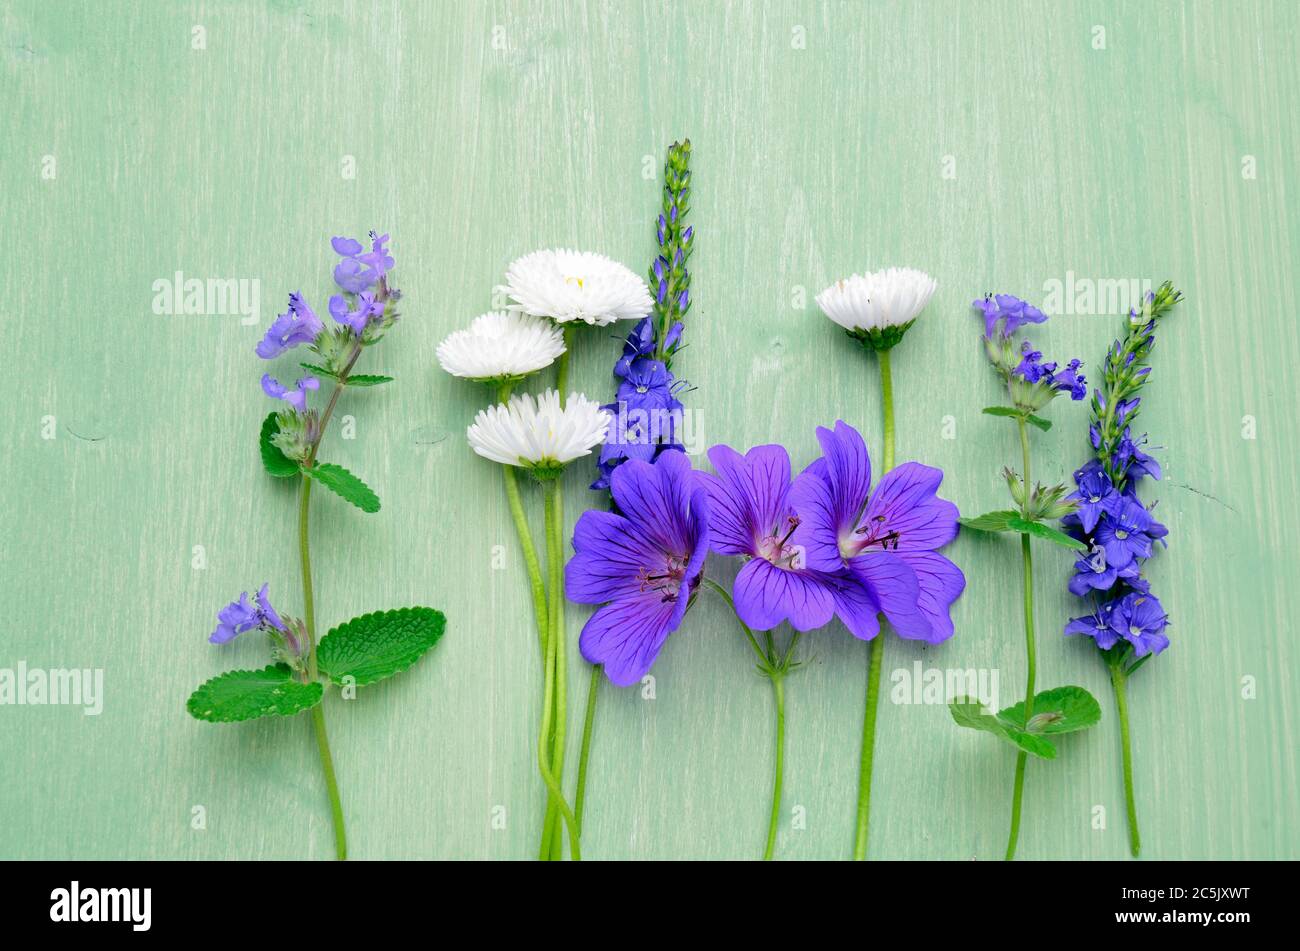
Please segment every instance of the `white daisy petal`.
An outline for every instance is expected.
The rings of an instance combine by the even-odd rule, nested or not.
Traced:
[[[571,394],[562,408],[557,390],[551,389],[534,398],[531,394],[516,394],[507,402],[480,411],[467,431],[467,437],[473,452],[499,463],[527,468],[554,469],[588,454],[605,440],[611,417],[599,404],[578,393]]]
[[[514,302],[507,309],[542,317],[549,317],[560,323],[579,321],[602,327],[620,319],[638,319],[647,315],[653,309],[653,302],[645,282],[626,267],[599,254],[560,249],[535,251],[516,260],[507,269],[504,289]]]
[[[468,329],[457,331],[446,338],[437,349],[437,359],[444,370],[454,376],[483,381],[517,379],[550,365],[565,349],[562,331],[552,322],[526,314],[499,311],[486,313],[475,318]]]
[[[854,275],[838,281],[817,295],[816,303],[832,321],[851,332],[868,332],[903,326],[914,320],[928,303],[937,287],[937,282],[925,272],[909,268],[890,268],[863,275]]]

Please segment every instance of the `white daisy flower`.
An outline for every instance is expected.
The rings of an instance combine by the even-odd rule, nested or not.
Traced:
[[[553,322],[521,313],[497,311],[483,314],[473,320],[469,327],[451,334],[436,348],[437,359],[444,370],[454,376],[485,382],[516,381],[549,365],[565,351],[562,331]]]
[[[587,455],[605,440],[611,417],[599,404],[581,394],[572,393],[562,408],[558,391],[551,389],[534,398],[531,394],[516,394],[509,401],[480,411],[467,431],[468,442],[475,453],[499,463],[536,470],[539,475],[554,474],[570,461]]]
[[[560,323],[581,321],[591,325],[604,326],[621,319],[639,319],[651,312],[653,303],[645,282],[626,267],[599,254],[560,249],[535,251],[514,261],[507,269],[504,290],[515,301],[507,308],[540,317],[549,317]]]
[[[817,295],[816,302],[826,316],[859,339],[872,338],[873,343],[887,342],[892,347],[929,302],[938,283],[926,273],[912,268],[890,268],[880,271],[841,279]]]

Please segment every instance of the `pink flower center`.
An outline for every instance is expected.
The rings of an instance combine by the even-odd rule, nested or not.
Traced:
[[[876,546],[882,551],[897,550],[901,539],[901,533],[888,528],[886,515],[877,515],[867,521],[848,535],[840,538],[840,549],[842,557],[849,559]]]
[[[797,516],[791,515],[786,520],[784,535],[779,534],[782,526],[777,526],[773,533],[758,540],[756,544],[757,554],[777,567],[789,570],[801,569],[804,565],[804,552],[801,546],[788,544],[800,521]]]
[[[642,567],[638,574],[641,592],[657,591],[661,593],[661,601],[666,602],[676,601],[685,576],[687,557],[670,554],[666,556],[665,564],[662,570]]]

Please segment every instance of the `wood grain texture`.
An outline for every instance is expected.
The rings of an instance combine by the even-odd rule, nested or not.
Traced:
[[[1018,455],[1013,427],[978,411],[998,398],[968,303],[990,289],[1041,298],[1046,280],[1170,277],[1189,297],[1161,334],[1144,418],[1168,475],[1154,490],[1172,544],[1149,571],[1174,619],[1173,647],[1133,681],[1134,755],[1148,857],[1297,858],[1297,662],[1292,612],[1299,531],[1294,313],[1300,232],[1295,219],[1300,9],[1293,3],[955,3],[78,3],[19,0],[0,9],[0,204],[9,244],[0,261],[10,368],[0,376],[0,482],[5,488],[0,666],[103,667],[107,699],[98,718],[64,707],[0,707],[0,857],[327,858],[332,849],[320,771],[305,718],[220,728],[185,715],[188,691],[222,669],[263,664],[262,644],[206,645],[217,607],[262,580],[298,611],[292,491],[261,473],[254,440],[267,408],[252,347],[291,289],[325,307],[331,234],[391,230],[405,320],[360,368],[398,381],[344,398],[356,438],[329,437],[326,456],[368,478],[385,506],[368,517],[323,492],[315,504],[316,585],[322,626],[375,609],[425,603],[446,611],[447,637],[415,670],[328,709],[355,857],[523,858],[532,854],[542,816],[533,749],[540,685],[527,589],[497,470],[470,454],[461,434],[484,395],[436,370],[437,341],[485,309],[508,261],[538,246],[597,249],[641,271],[651,258],[662,149],[677,136],[693,139],[696,248],[688,349],[679,360],[707,444],[784,441],[799,466],[815,455],[814,427],[844,417],[879,445],[878,371],[812,305],[815,291],[850,271],[907,263],[936,275],[940,290],[894,359],[900,456],[944,467],[944,493],[971,514],[1001,505],[1000,467]],[[722,607],[703,597],[655,666],[655,698],[606,688],[597,725],[584,850],[590,858],[750,858],[761,854],[770,782],[771,697]],[[955,728],[943,706],[882,704],[870,848],[877,858],[998,858],[1005,840],[1014,757],[987,737]],[[1077,605],[1064,591],[1069,556],[1042,550],[1038,562],[1041,685],[1081,683],[1104,700],[1102,726],[1066,740],[1058,762],[1029,764],[1021,857],[1110,858],[1126,855],[1118,740],[1105,670],[1093,649],[1057,633]],[[789,680],[787,792],[779,858],[849,856],[867,650],[836,624],[807,641],[808,667]],[[1007,703],[1017,698],[1024,672],[1015,545],[963,535],[948,551],[969,577],[951,642],[931,648],[890,640],[884,667],[997,668]],[[154,315],[152,282],[181,270],[188,276],[261,279],[261,319]],[[1054,430],[1034,437],[1038,475],[1063,480],[1085,458],[1085,407],[1054,404]],[[1097,365],[1117,318],[1060,316],[1032,338],[1047,351]],[[592,395],[608,395],[615,342],[595,331],[582,338],[571,379]],[[567,482],[568,515],[598,502],[580,470]],[[586,666],[573,656],[571,730],[579,730]],[[588,612],[570,610],[571,639]]]

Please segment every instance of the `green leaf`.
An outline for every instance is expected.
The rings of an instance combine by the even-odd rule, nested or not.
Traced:
[[[337,380],[339,375],[330,370],[318,365],[306,363],[300,363],[301,367],[317,375]]]
[[[1012,520],[1021,518],[1017,512],[1010,510],[998,510],[986,513],[975,518],[960,518],[958,522],[965,527],[984,532],[1003,532],[1012,530],[1010,524]]]
[[[318,463],[311,468],[302,471],[366,513],[373,513],[380,510],[380,500],[370,487],[344,467],[328,463]]]
[[[1023,419],[1030,424],[1045,432],[1051,429],[1052,425],[1051,421],[1026,412],[1014,407],[994,406],[984,408],[982,412],[989,415],[1004,417]]]
[[[1044,523],[1031,521],[1015,516],[1010,520],[1009,525],[1011,530],[1032,535],[1078,551],[1088,551],[1088,546],[1084,543]]]
[[[336,683],[342,683],[344,677],[352,677],[357,685],[365,685],[388,677],[407,669],[438,642],[444,632],[445,618],[441,612],[427,607],[410,607],[390,611],[370,613],[353,619],[331,630],[321,641],[317,649],[317,661],[320,670]]]
[[[262,460],[267,471],[276,478],[285,478],[297,475],[300,471],[299,465],[288,458],[271,440],[280,431],[277,414],[273,412],[267,416],[262,426],[260,436],[260,448]]]
[[[1029,413],[1025,418],[1027,422],[1045,432],[1051,429],[1052,425],[1051,421]]]
[[[1101,718],[1101,709],[1099,703],[1086,689],[1076,686],[1063,686],[1043,691],[1035,696],[1032,715],[1027,728],[1028,732],[1035,734],[1055,734],[1072,732],[1088,728],[1098,723]],[[1022,701],[999,712],[996,716],[1002,721],[1014,724],[1024,723],[1024,705]]]
[[[1026,731],[1015,722],[1004,719],[1002,713],[996,716],[989,714],[978,700],[959,696],[949,704],[950,712],[955,722],[960,726],[990,733],[1024,751],[1045,759],[1055,759],[1057,754],[1055,746],[1040,734]]]
[[[393,377],[374,374],[355,374],[347,378],[346,383],[349,386],[353,386],[366,387],[379,385],[393,380]]]
[[[322,699],[323,687],[319,682],[302,683],[292,678],[290,668],[285,665],[273,665],[257,671],[245,670],[231,671],[211,679],[196,689],[187,702],[187,710],[194,718],[210,722],[237,722],[268,716],[289,716],[315,706]]]

